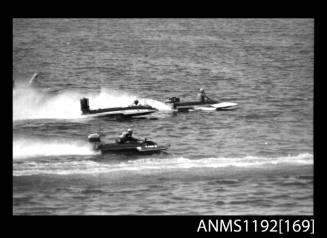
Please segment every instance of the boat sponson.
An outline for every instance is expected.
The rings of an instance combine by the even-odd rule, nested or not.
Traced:
[[[98,109],[89,110],[88,112],[84,112],[83,114],[93,114],[109,112],[119,111],[134,110],[141,109],[152,110],[144,113],[151,113],[155,111],[157,111],[157,109],[150,106],[130,106],[128,107],[116,107],[112,108]]]
[[[198,101],[182,102],[176,102],[174,103],[175,107],[179,107],[177,108],[184,107],[200,106],[215,104],[219,102],[212,100],[203,102]]]
[[[103,151],[101,152],[112,151],[143,151],[137,148],[139,147],[148,148],[148,151],[158,151],[166,149],[166,148],[162,146],[158,146],[157,144],[150,141],[146,142],[148,143],[143,142],[139,143],[127,143],[123,144],[111,143],[106,144],[102,143],[98,145],[97,149]],[[147,150],[142,149],[145,151]]]
[[[144,143],[130,144],[119,144],[113,143],[110,143],[106,144],[101,144],[98,148],[98,149],[107,151],[110,150],[135,150],[137,146],[141,146],[145,144]]]

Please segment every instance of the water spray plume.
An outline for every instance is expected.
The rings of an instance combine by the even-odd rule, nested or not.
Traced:
[[[95,109],[113,107],[125,107],[130,105],[139,97],[113,90],[103,89],[98,94],[92,93],[85,93],[73,91],[63,91],[56,94],[51,94],[41,90],[29,87],[18,87],[14,89],[13,96],[13,120],[36,119],[75,119],[82,118],[80,107],[80,99],[85,97],[89,98],[90,108]],[[170,108],[163,103],[150,99],[141,99],[139,103],[148,104],[160,110],[169,110]]]

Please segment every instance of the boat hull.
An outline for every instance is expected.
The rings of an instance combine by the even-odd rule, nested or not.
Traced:
[[[179,112],[187,112],[195,110],[202,110],[207,111],[218,110],[216,111],[231,110],[236,109],[238,104],[237,103],[227,102],[218,103],[217,101],[211,100],[210,101],[202,102],[197,101],[185,102],[175,102],[171,103],[172,105],[172,109]]]
[[[127,117],[142,116],[146,115],[151,114],[157,111],[157,109],[150,107],[128,107],[124,108],[111,108],[94,110],[90,110],[81,114],[85,117]]]
[[[133,153],[142,154],[155,153],[159,153],[164,151],[168,149],[168,146],[160,146],[155,143],[146,143],[142,142],[144,143],[129,143],[123,144],[111,143],[107,143],[109,144],[102,143],[95,145],[94,149],[98,151],[101,151],[101,153]]]
[[[152,107],[148,105],[135,105],[124,107],[118,107],[99,109],[90,109],[89,103],[89,99],[87,98],[82,98],[80,101],[81,110],[84,117],[120,117],[118,118],[125,117],[130,117],[147,115],[155,112],[158,111],[157,109]]]

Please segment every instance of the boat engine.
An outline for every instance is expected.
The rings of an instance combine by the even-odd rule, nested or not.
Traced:
[[[88,136],[88,139],[90,143],[94,143],[101,142],[100,135],[101,134],[95,133],[91,134]]]
[[[168,97],[167,103],[173,103],[180,102],[180,98],[176,97],[170,97],[169,99]]]
[[[82,98],[80,101],[81,106],[81,110],[83,114],[86,113],[88,113],[90,111],[89,106],[89,99],[87,98]]]

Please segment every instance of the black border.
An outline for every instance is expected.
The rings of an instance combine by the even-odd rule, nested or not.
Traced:
[[[129,234],[133,235],[140,234],[160,235],[163,234],[174,234],[179,233],[184,235],[195,233],[194,227],[197,227],[199,220],[203,218],[218,219],[235,219],[239,218],[244,219],[250,219],[255,218],[261,220],[266,217],[260,216],[171,216],[92,216],[79,217],[75,216],[53,217],[44,218],[41,216],[37,217],[29,216],[12,216],[12,195],[13,191],[12,182],[12,83],[11,79],[12,77],[12,18],[26,17],[26,12],[23,14],[15,14],[5,19],[5,33],[1,39],[7,41],[3,44],[9,55],[5,55],[5,66],[7,75],[2,77],[3,89],[1,95],[5,107],[2,112],[9,116],[2,117],[2,122],[4,134],[2,138],[2,149],[4,149],[8,159],[2,159],[2,175],[5,177],[1,180],[6,183],[2,188],[2,198],[6,198],[6,203],[2,203],[2,216],[6,214],[7,220],[15,229],[9,229],[14,233],[18,232],[34,234],[41,233],[42,230],[48,232],[43,235],[49,234],[56,235],[64,235],[63,230],[70,231],[67,235],[72,234],[80,234],[96,236],[101,235],[107,236]],[[324,172],[319,169],[323,169],[321,162],[325,159],[321,150],[324,144],[322,131],[324,119],[324,82],[326,81],[322,74],[322,69],[324,61],[322,57],[322,50],[323,46],[326,42],[323,36],[323,29],[322,18],[312,14],[304,14],[304,18],[314,18],[315,22],[315,28],[314,53],[315,57],[314,64],[314,216],[308,216],[315,219],[315,234],[321,234],[323,225],[323,213],[322,209],[324,201],[321,196],[324,190],[321,185],[323,180],[321,176]],[[267,216],[270,218],[290,218],[294,219],[301,218],[309,218],[306,216]],[[276,16],[288,18],[289,13],[287,10],[281,15]],[[111,17],[117,17],[112,10],[108,12]],[[190,13],[180,13],[186,17],[197,17],[195,16],[188,16]],[[166,17],[174,17],[175,13],[166,14]],[[39,13],[37,15],[50,16],[46,13]],[[72,13],[73,17],[78,17],[80,14]],[[214,233],[210,233],[216,236],[223,234]],[[68,7],[66,16],[70,15]],[[250,235],[256,235],[263,236],[259,233]],[[207,17],[213,17],[210,13]],[[125,16],[120,14],[119,18]]]
[[[5,27],[1,28],[5,30],[6,34],[4,34],[2,40],[6,40],[1,45],[5,45],[5,49],[8,54],[4,54],[3,59],[6,59],[2,63],[5,69],[5,74],[2,75],[2,80],[1,94],[0,92],[2,105],[1,122],[3,132],[6,136],[1,139],[1,149],[3,152],[1,157],[2,169],[2,173],[0,173],[3,177],[1,180],[4,184],[2,184],[3,192],[3,197],[1,197],[6,199],[6,203],[2,211],[6,214],[12,214],[12,200],[13,188],[12,183],[13,179],[12,174],[13,169],[12,156],[12,137],[13,123],[12,114],[13,112],[12,107],[13,93],[12,89],[13,85],[12,76],[12,64],[13,60],[12,51],[12,41],[13,35],[12,26],[12,22],[9,18],[9,20],[5,21]]]

